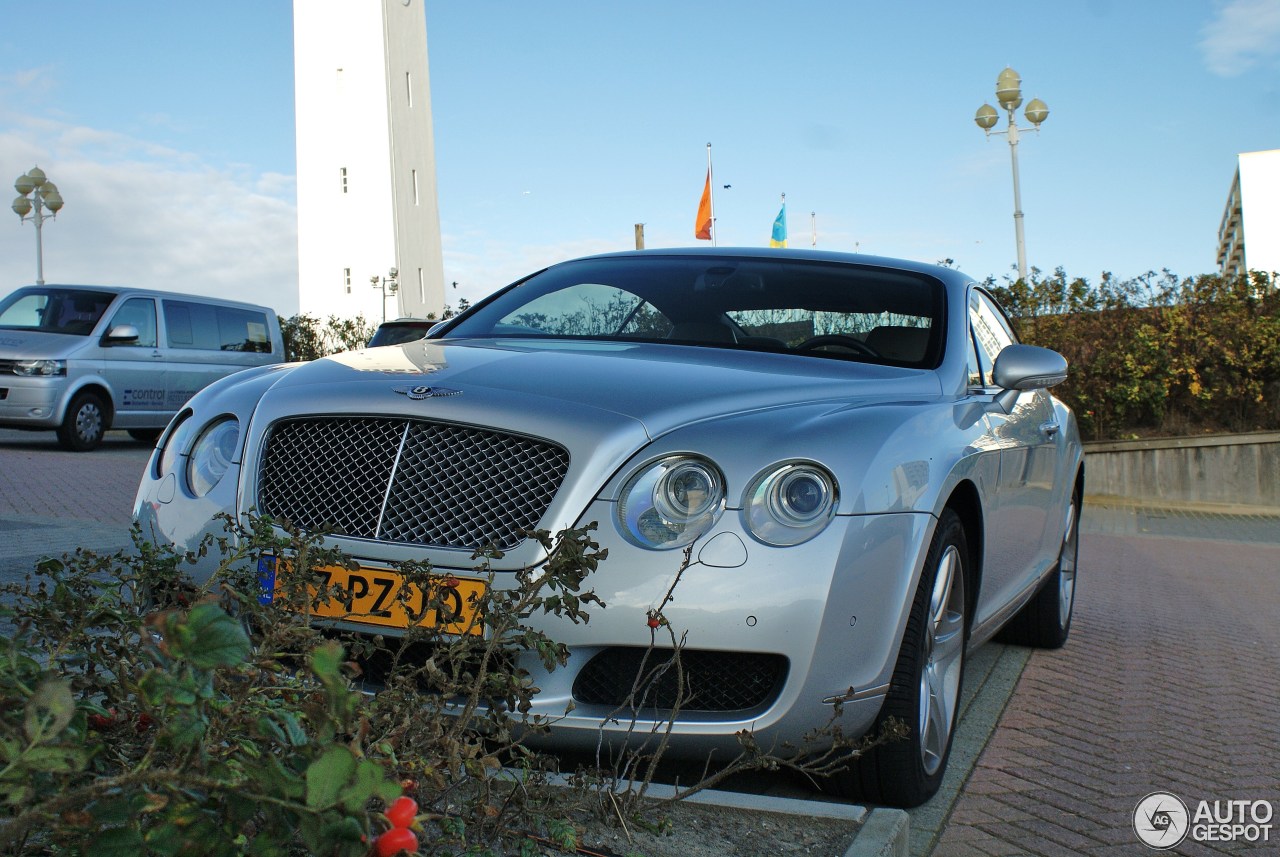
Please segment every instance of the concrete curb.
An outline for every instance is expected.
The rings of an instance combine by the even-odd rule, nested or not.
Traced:
[[[857,826],[853,840],[843,857],[908,857],[910,851],[909,818],[907,811],[878,807],[871,809],[853,804],[708,789],[682,798],[683,802],[754,812],[764,812],[802,817],[844,820]],[[666,784],[651,783],[647,788],[646,796],[659,800],[673,797],[677,788]],[[568,776],[561,775],[548,778],[552,784],[567,785]],[[726,855],[726,857],[750,857],[746,855]]]
[[[844,857],[909,857],[909,816],[906,811],[886,808],[874,808],[869,814]]]

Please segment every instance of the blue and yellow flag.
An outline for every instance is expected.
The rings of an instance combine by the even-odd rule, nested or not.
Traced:
[[[769,246],[784,248],[787,246],[787,230],[785,200],[784,194],[782,206],[774,222]]]

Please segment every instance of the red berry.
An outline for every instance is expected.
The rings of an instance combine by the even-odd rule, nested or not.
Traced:
[[[655,629],[661,626],[661,621],[658,617],[654,616],[650,616],[647,621],[648,627]]]
[[[407,851],[411,854],[416,853],[418,848],[418,841],[416,836],[411,830],[401,827],[397,827],[380,835],[375,842],[375,851],[378,857],[393,857],[403,851]]]
[[[451,574],[448,574],[444,580],[444,585],[449,588],[457,588],[460,584],[460,580]]]
[[[89,726],[93,729],[99,731],[105,731],[112,727],[114,722],[113,718],[99,714],[93,713],[88,716],[87,721]]]
[[[418,805],[411,797],[403,796],[396,799],[384,813],[394,828],[409,828],[413,823],[417,814]]]

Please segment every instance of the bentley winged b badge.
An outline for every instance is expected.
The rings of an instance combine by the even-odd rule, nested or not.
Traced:
[[[421,385],[396,387],[392,389],[395,393],[404,395],[413,400],[422,400],[430,398],[455,396],[460,395],[462,391],[449,388]]]

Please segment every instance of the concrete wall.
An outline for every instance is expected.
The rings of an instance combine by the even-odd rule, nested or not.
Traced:
[[[1179,504],[1212,504],[1280,508],[1280,431],[1231,435],[1090,443],[1085,443],[1087,495],[1120,498],[1138,502],[1171,502]]]

